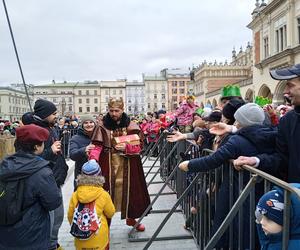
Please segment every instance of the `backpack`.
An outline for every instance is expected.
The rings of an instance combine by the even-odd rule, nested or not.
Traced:
[[[21,179],[19,180],[6,182],[2,181],[0,181],[0,225],[3,226],[7,226],[12,225],[21,220],[26,210],[23,209],[23,205],[24,189],[25,179]]]
[[[99,229],[101,225],[101,223],[99,220],[96,212],[95,201],[92,202],[87,204],[85,204],[78,202],[77,206],[75,209],[73,216],[73,220],[70,233],[76,238],[82,240],[88,240],[93,234],[97,234]]]

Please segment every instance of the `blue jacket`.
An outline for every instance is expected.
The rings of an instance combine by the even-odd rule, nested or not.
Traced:
[[[189,172],[201,172],[210,170],[219,167],[224,163],[231,159],[235,159],[241,156],[255,156],[260,153],[271,153],[275,151],[275,141],[277,132],[275,129],[261,125],[255,125],[243,128],[242,128],[235,134],[230,137],[227,142],[223,145],[214,153],[208,156],[190,160],[188,166]]]
[[[291,206],[290,229],[290,236],[288,246],[288,250],[299,250],[300,248],[300,200],[295,194],[291,194]],[[282,233],[275,234],[271,235],[267,235],[263,232],[261,224],[257,224],[257,229],[262,250],[281,250],[282,248]],[[300,184],[298,183],[296,184],[291,184],[292,186],[297,188],[300,189]],[[273,188],[279,190],[279,192],[283,193],[284,192],[281,188],[277,187]]]
[[[276,151],[272,154],[264,154],[257,156],[260,160],[259,168],[264,171],[270,168],[274,168],[278,169],[281,173],[281,178],[291,183],[300,183],[300,106],[294,108],[294,110],[290,111],[284,116],[280,120],[278,127],[278,136],[276,142]]]
[[[8,181],[12,181],[21,179],[25,179],[25,185],[23,199],[23,207],[27,209],[21,220],[12,226],[0,226],[0,249],[15,250],[44,249],[48,249],[50,230],[50,222],[49,211],[53,210],[60,206],[62,198],[51,169],[48,166],[49,163],[40,157],[35,155],[18,151],[17,153],[4,159],[0,167],[0,180]]]
[[[70,141],[70,157],[74,162],[75,160],[75,179],[81,173],[81,169],[83,164],[88,161],[88,158],[85,151],[86,146],[88,146],[91,142],[91,138],[86,134],[85,134],[83,129],[79,127],[77,134],[78,135],[73,136]]]

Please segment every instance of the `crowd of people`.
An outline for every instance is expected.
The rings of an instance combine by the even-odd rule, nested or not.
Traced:
[[[52,102],[41,99],[35,102],[34,111],[24,114],[21,122],[0,122],[0,134],[9,133],[16,136],[15,147],[17,152],[1,161],[0,172],[0,249],[62,249],[58,242],[58,232],[63,220],[64,212],[61,188],[66,179],[68,171],[67,158],[75,160],[74,191],[69,204],[68,217],[70,224],[70,232],[74,236],[76,249],[109,249],[109,229],[111,220],[115,212],[120,212],[127,226],[136,226],[137,231],[144,231],[146,227],[136,221],[151,203],[144,175],[140,154],[146,148],[157,142],[162,133],[168,133],[167,141],[191,140],[201,149],[208,148],[214,151],[212,155],[180,162],[179,168],[191,175],[196,172],[203,172],[226,165],[224,179],[219,189],[211,234],[216,232],[231,208],[227,205],[229,197],[229,160],[233,160],[235,171],[234,178],[238,178],[237,173],[243,169],[243,165],[253,166],[290,183],[300,183],[299,149],[300,145],[300,63],[290,68],[271,71],[271,75],[274,79],[287,81],[284,93],[285,103],[276,107],[266,98],[256,98],[256,103],[246,103],[242,98],[238,86],[227,86],[223,88],[220,104],[216,107],[207,106],[203,107],[198,106],[193,95],[188,95],[174,113],[161,110],[141,116],[128,116],[124,111],[124,103],[122,99],[110,98],[108,105],[108,113],[97,117],[88,114],[77,117],[58,118],[56,107]],[[284,199],[283,191],[276,187],[265,195],[259,186],[256,190],[258,234],[262,249],[281,249],[281,238],[283,222]],[[291,226],[290,231],[289,249],[296,249],[300,244],[298,227]],[[300,200],[292,196],[293,222],[300,221],[299,207]],[[225,233],[218,243],[217,248],[224,249],[228,248],[228,238]],[[244,228],[244,248],[249,248],[249,229]],[[234,200],[239,196],[238,187],[234,185]],[[244,185],[250,176],[244,172]],[[245,210],[244,218],[249,218],[249,210]],[[158,151],[151,152],[153,157],[158,157]]]

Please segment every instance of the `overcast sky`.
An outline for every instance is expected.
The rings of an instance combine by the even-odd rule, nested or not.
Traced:
[[[211,61],[217,60],[221,61],[230,60],[233,46],[238,50],[242,44],[244,49],[252,36],[251,32],[246,26],[251,20],[251,13],[255,6],[255,0],[5,0],[8,10],[26,82],[34,84],[50,83],[53,79],[57,82],[63,81],[112,80],[123,78],[142,80],[142,73],[151,74],[159,73],[161,69],[166,68],[183,67],[187,68],[200,63],[204,60]],[[11,83],[22,82],[16,60],[3,6],[1,0],[0,9],[0,85],[7,85]]]

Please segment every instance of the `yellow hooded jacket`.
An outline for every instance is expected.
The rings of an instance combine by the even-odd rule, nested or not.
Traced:
[[[100,229],[97,234],[92,235],[88,240],[80,240],[75,237],[75,245],[77,250],[88,248],[89,249],[101,250],[105,248],[109,242],[109,230],[107,220],[107,218],[112,218],[115,212],[115,208],[112,201],[110,195],[102,187],[104,181],[104,177],[100,176],[90,176],[82,174],[78,176],[77,181],[78,186],[77,191],[73,193],[70,201],[68,213],[68,219],[70,224],[72,224],[73,217],[74,211],[78,203],[78,201],[84,204],[89,203],[95,201],[97,215],[101,223]]]

